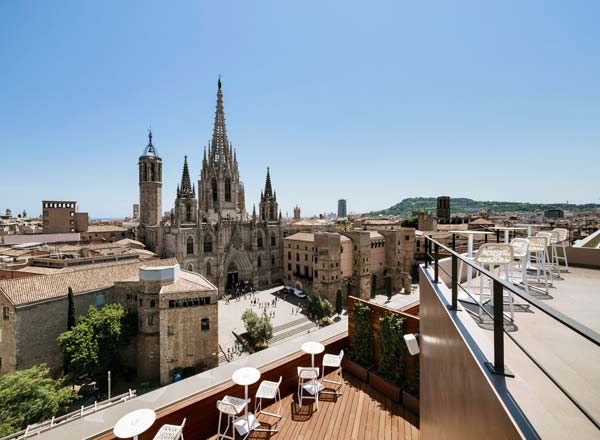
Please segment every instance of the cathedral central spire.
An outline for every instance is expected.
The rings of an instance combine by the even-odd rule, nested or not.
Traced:
[[[218,84],[217,103],[212,139],[210,147],[210,155],[211,161],[222,163],[223,161],[228,159],[230,145],[227,136],[223,102],[223,94],[221,88],[222,84],[219,76]]]
[[[192,192],[192,187],[190,179],[187,158],[187,154],[184,158],[184,162],[182,176],[181,185],[179,186],[178,197],[185,196],[191,196],[193,191]]]

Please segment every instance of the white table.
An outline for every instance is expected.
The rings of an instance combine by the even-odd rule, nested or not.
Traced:
[[[499,231],[504,231],[504,242],[505,244],[509,244],[509,235],[510,231],[522,231],[528,229],[525,227],[493,227],[492,229]]]
[[[233,373],[232,378],[233,382],[239,385],[244,385],[244,396],[245,400],[248,400],[248,386],[257,382],[260,378],[261,374],[256,368],[249,367],[245,367],[237,370]],[[260,424],[253,413],[248,412],[248,403],[245,408],[245,417],[237,420],[234,424],[239,434],[244,436],[254,429],[261,425]]]
[[[474,236],[481,236],[492,235],[492,233],[487,231],[473,230],[456,230],[454,231],[449,231],[450,233],[460,235],[467,236],[468,240],[467,257],[473,258]],[[470,265],[467,265],[467,288],[470,293],[471,289],[472,267]],[[462,266],[463,264],[461,260],[458,276],[461,277],[462,275]],[[466,300],[473,303],[473,299],[467,296],[466,298],[461,298],[462,300]]]
[[[514,224],[516,225],[514,226],[527,228],[527,236],[530,237],[532,236],[532,228],[536,227],[538,228],[547,226],[549,225],[543,224],[528,224],[524,223],[526,224]]]
[[[302,344],[301,348],[304,353],[311,354],[311,367],[314,368],[314,355],[322,353],[325,349],[324,345],[318,342],[314,341],[310,341]],[[313,395],[314,395],[324,389],[324,386],[319,382],[315,380],[315,384],[310,383],[304,386],[307,391]]]
[[[156,413],[150,409],[140,409],[131,412],[122,417],[116,424],[113,430],[114,435],[119,438],[131,438],[137,440],[139,434],[141,434],[151,427],[156,418]]]

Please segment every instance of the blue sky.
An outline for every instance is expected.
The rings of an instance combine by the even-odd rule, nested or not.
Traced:
[[[145,145],[148,125],[152,124],[155,143],[163,159],[163,210],[171,208],[185,153],[189,158],[192,176],[199,174],[203,146],[211,136],[218,74],[222,75],[229,138],[237,149],[248,208],[257,203],[268,165],[284,215],[298,203],[306,214],[336,210],[338,197],[348,198],[348,210],[365,211],[387,207],[406,197],[446,194],[486,200],[600,202],[600,54],[599,1],[476,1],[382,2],[152,1],[50,2],[24,0],[0,2],[0,207],[40,214],[41,199],[73,199],[94,217],[127,216],[138,197],[137,160]]]

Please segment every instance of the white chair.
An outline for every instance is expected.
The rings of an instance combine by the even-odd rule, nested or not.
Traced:
[[[537,282],[540,283],[540,275],[543,275],[544,285],[544,290],[547,294],[549,285],[551,285],[551,272],[547,267],[548,256],[547,253],[547,237],[541,236],[536,236],[532,237],[529,237],[529,246],[528,250],[529,254],[529,259],[535,266]],[[549,278],[549,273],[550,275],[550,281]]]
[[[546,263],[545,267],[548,272],[550,281],[549,283],[551,287],[553,284],[553,270],[552,272],[554,262],[553,257],[554,251],[551,256],[548,252],[548,248],[553,249],[552,244],[552,233],[545,231],[541,231],[536,234],[536,237],[542,237],[546,239],[546,254],[545,252]]]
[[[183,433],[183,429],[186,421],[185,417],[181,425],[173,425],[167,424],[163,425],[154,437],[153,440],[180,440],[178,439],[184,440]]]
[[[322,370],[322,376],[321,381],[332,384],[337,385],[337,388],[334,392],[330,391],[323,391],[323,393],[328,394],[333,394],[338,396],[342,394],[339,390],[343,384],[342,371],[342,360],[344,355],[344,351],[342,349],[338,355],[328,354],[323,355]],[[334,368],[339,370],[340,381],[325,379],[325,368]]]
[[[229,396],[225,396],[222,400],[217,401],[217,408],[219,411],[218,434],[217,440],[224,439],[235,440],[235,423],[239,420],[245,420],[245,415],[239,416],[245,409],[249,402],[249,400]],[[227,415],[227,425],[221,434],[221,424],[223,414]],[[231,436],[227,435],[230,425],[231,427]]]
[[[512,275],[512,263],[514,259],[513,247],[509,244],[493,244],[489,243],[481,246],[478,251],[475,257],[475,261],[480,265],[493,273],[497,265],[498,267],[498,277],[502,277],[502,271],[504,271],[504,276],[506,280],[510,282]],[[482,317],[486,297],[492,298],[492,279],[489,280],[489,296],[484,287],[484,276],[480,273],[479,307],[480,305],[479,315]],[[511,290],[503,289],[503,295],[508,301],[511,320],[514,320],[513,296]]]
[[[558,255],[558,251],[556,257],[559,264],[559,271],[560,269],[560,260],[564,261],[565,267],[565,271],[568,272],[568,262],[566,249],[568,246],[569,233],[567,229],[563,228],[556,228],[552,231],[557,233],[558,237],[556,245],[561,246],[563,253],[562,257]]]
[[[319,368],[307,367],[298,367],[297,369],[299,381],[298,384],[298,400],[301,407],[303,404],[303,399],[310,399],[315,401],[316,410],[318,410],[319,384],[318,385]],[[314,394],[306,388],[312,387]]]
[[[274,382],[265,380],[261,382],[255,396],[255,416],[260,413],[280,419],[282,418],[281,407],[281,397],[279,388],[283,378],[280,375],[279,382]],[[270,399],[274,400],[274,403],[279,402],[277,413],[273,413],[267,412],[262,409],[262,399]],[[275,429],[261,429],[259,428],[254,431],[273,432],[279,432]]]
[[[527,273],[528,267],[529,244],[529,240],[524,238],[515,238],[509,243],[513,249],[513,254],[514,260],[518,260],[517,269],[521,271],[521,282],[525,287],[526,292],[529,292],[528,278]]]

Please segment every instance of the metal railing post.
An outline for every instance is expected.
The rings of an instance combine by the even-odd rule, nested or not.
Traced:
[[[452,310],[458,310],[458,260],[457,256],[453,254],[452,257],[452,283],[451,281],[452,289],[452,301],[451,306]]]
[[[503,285],[497,280],[493,278],[493,313],[494,363],[492,364],[488,362],[486,364],[491,371],[495,374],[513,377],[515,376],[505,367],[504,360],[504,325],[503,302]]]
[[[436,284],[439,283],[439,262],[438,264],[439,258],[439,246],[437,242],[435,242],[434,245],[434,281]]]
[[[428,240],[427,236],[423,236],[425,237],[425,268],[428,268],[428,255],[429,251],[428,251],[430,243],[429,238]]]
[[[496,243],[500,243],[500,230],[496,230]]]
[[[454,232],[452,235],[452,250],[455,251],[456,251],[456,235]]]

